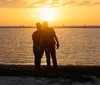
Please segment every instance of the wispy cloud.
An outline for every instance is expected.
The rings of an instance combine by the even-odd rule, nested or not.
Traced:
[[[67,5],[69,5],[74,6],[72,5],[77,6],[91,6],[100,5],[100,0],[0,0],[0,7],[8,7],[12,8],[10,7],[15,8],[13,7],[18,8],[22,8],[23,6],[23,8],[27,7],[31,8],[46,7],[57,7]]]

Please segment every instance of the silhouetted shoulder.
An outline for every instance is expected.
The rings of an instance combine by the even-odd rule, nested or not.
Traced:
[[[32,41],[33,39],[34,46],[39,46],[40,44],[40,39],[42,34],[42,30],[38,31],[33,32],[32,37]]]
[[[49,29],[54,36],[55,33],[54,28],[50,27],[49,28]]]
[[[54,28],[50,27],[48,27],[49,29],[54,30]]]
[[[34,35],[38,32],[36,30],[35,33],[34,31],[32,35]]]
[[[34,37],[37,33],[37,31],[35,31],[34,33],[33,31],[32,38],[33,40]]]

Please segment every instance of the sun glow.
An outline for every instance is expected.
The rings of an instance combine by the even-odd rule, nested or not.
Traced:
[[[41,10],[41,14],[42,20],[50,21],[54,20],[55,16],[55,12],[56,12],[54,8],[44,8]]]

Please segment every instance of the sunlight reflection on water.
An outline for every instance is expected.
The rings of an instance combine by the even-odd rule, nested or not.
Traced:
[[[73,28],[55,28],[56,33],[59,39],[60,44],[60,48],[57,51],[57,55],[58,65],[100,65],[100,33],[100,29],[94,28],[75,28],[71,29]],[[0,29],[0,63],[3,64],[33,64],[34,62],[34,57],[32,51],[32,39],[31,37],[32,33],[37,29],[33,28],[25,28],[15,29],[17,28],[9,29],[2,29],[4,28]],[[46,65],[46,63],[45,54],[42,59],[42,65]]]

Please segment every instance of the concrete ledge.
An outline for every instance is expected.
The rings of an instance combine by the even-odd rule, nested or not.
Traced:
[[[66,66],[60,65],[59,64],[58,69],[54,69],[53,67],[49,69],[46,68],[46,66],[41,66],[41,69],[36,69],[35,70],[34,65],[0,65],[0,76],[27,76],[42,77],[61,77],[76,76],[88,75],[93,76],[100,77],[100,66]]]

